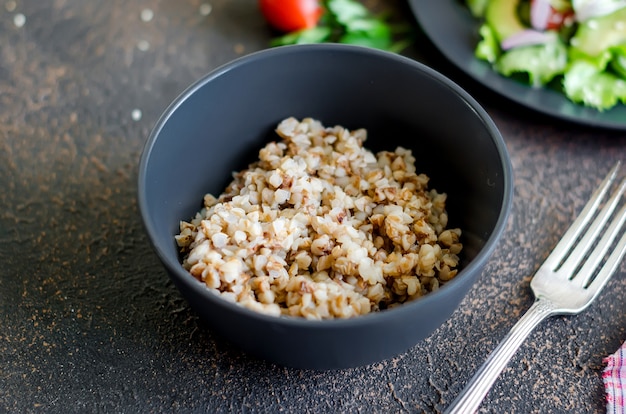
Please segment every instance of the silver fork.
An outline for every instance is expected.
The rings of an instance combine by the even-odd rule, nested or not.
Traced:
[[[595,299],[619,265],[626,251],[626,231],[615,244],[626,220],[626,204],[611,218],[626,189],[626,179],[623,179],[618,188],[600,210],[602,202],[616,178],[620,169],[619,161],[594,193],[591,199],[548,257],[535,274],[530,285],[535,297],[534,303],[513,327],[470,380],[463,390],[446,411],[447,414],[466,414],[475,412],[501,372],[525,339],[544,319],[556,315],[571,315],[581,313]],[[610,247],[614,246],[612,251],[604,261]],[[595,217],[593,223],[588,224]]]

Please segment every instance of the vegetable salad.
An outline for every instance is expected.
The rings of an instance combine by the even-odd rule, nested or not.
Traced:
[[[464,0],[473,15],[482,20],[479,32],[481,39],[475,49],[476,56],[492,64],[494,70],[505,76],[521,79],[534,87],[550,87],[560,89],[571,101],[603,111],[620,104],[626,104],[626,0]]]

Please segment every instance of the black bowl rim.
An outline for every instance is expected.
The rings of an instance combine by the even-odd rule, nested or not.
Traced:
[[[427,307],[431,301],[437,301],[456,285],[464,282],[464,274],[481,271],[495,249],[499,240],[505,229],[512,206],[513,190],[513,171],[510,157],[501,133],[489,115],[477,101],[459,85],[441,73],[420,62],[398,54],[362,46],[326,43],[322,44],[290,45],[261,50],[237,58],[212,70],[188,86],[165,110],[157,121],[145,144],[141,155],[138,174],[138,204],[142,220],[151,244],[157,255],[172,277],[225,310],[256,320],[260,323],[269,323],[294,327],[305,327],[309,329],[342,329],[348,326],[353,327],[378,323],[383,323],[401,313],[412,312],[421,307]],[[284,316],[276,317],[254,311],[220,297],[190,275],[179,263],[167,259],[168,255],[158,241],[149,218],[149,206],[146,200],[146,179],[151,152],[163,127],[179,106],[198,90],[213,80],[242,65],[253,64],[257,61],[293,53],[307,53],[319,51],[345,53],[368,54],[379,59],[385,59],[416,68],[437,82],[441,83],[466,102],[485,126],[493,140],[500,158],[500,163],[503,169],[504,195],[497,222],[491,234],[476,257],[462,269],[456,277],[438,289],[416,300],[405,303],[400,306],[351,318],[340,318],[320,320],[313,320],[297,317]]]

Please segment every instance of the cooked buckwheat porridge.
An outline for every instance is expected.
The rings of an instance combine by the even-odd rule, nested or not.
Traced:
[[[286,315],[314,319],[347,318],[389,308],[432,292],[458,274],[461,229],[447,229],[446,195],[428,188],[428,176],[416,173],[415,160],[410,150],[399,147],[392,152],[384,151],[375,154],[363,147],[368,133],[363,129],[351,131],[341,126],[325,127],[317,120],[288,118],[279,123],[276,132],[283,139],[267,144],[259,153],[259,160],[234,175],[234,180],[219,197],[204,195],[204,207],[191,221],[180,221],[180,233],[174,237],[182,252],[184,268],[222,298],[270,315]]]

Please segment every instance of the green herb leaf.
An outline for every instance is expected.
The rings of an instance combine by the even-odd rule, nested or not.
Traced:
[[[333,15],[336,21],[342,25],[349,26],[351,22],[360,19],[369,17],[370,13],[368,9],[360,3],[352,0],[328,0],[326,3],[326,7]]]
[[[350,32],[341,37],[339,40],[340,43],[352,44],[357,45],[374,48],[386,50],[390,48],[391,44],[390,39],[373,36],[366,32]]]
[[[276,38],[271,42],[271,46],[279,46],[293,44],[304,44],[321,43],[326,41],[330,38],[331,30],[329,27],[325,27],[317,26],[317,27],[289,33],[283,36]]]

